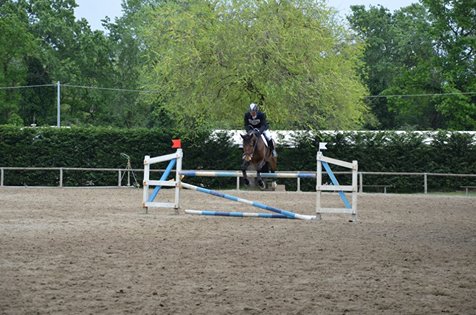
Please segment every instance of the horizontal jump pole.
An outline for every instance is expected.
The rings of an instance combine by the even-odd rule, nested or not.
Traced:
[[[273,212],[280,214],[292,219],[312,220],[316,218],[316,216],[306,215],[297,214],[292,212],[277,208],[272,207],[258,202],[245,199],[226,194],[216,191],[181,182],[181,186],[184,188],[193,190],[230,200],[235,201]]]
[[[207,210],[187,210],[183,211],[188,214],[198,215],[215,216],[239,217],[250,217],[267,218],[271,218],[290,219],[292,219],[288,217],[280,214],[262,213],[258,213],[236,212],[215,211]]]
[[[350,169],[354,169],[354,167],[353,163],[343,161],[325,156],[321,155],[317,157],[319,158],[317,160],[319,161],[328,163],[340,166],[346,168]]]
[[[159,156],[151,158],[149,156],[149,158],[144,160],[144,164],[149,164],[149,165],[167,161],[178,158],[179,157],[178,153],[173,153],[167,155]]]
[[[179,171],[180,175],[191,177],[243,177],[242,171],[201,171],[189,170]],[[312,172],[277,172],[275,173],[260,173],[261,177],[266,178],[312,178],[310,179],[316,178],[316,173]],[[256,176],[254,172],[249,172],[247,176]]]

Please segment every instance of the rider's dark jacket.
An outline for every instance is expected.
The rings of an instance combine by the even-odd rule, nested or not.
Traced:
[[[248,132],[254,128],[259,129],[260,133],[262,133],[266,130],[268,129],[268,125],[265,113],[258,111],[256,116],[253,120],[251,113],[250,112],[246,112],[244,116],[244,125],[247,132]]]

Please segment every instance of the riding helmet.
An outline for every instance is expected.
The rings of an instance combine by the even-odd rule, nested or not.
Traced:
[[[257,112],[258,110],[258,105],[254,103],[251,103],[249,106],[249,111],[252,112]]]

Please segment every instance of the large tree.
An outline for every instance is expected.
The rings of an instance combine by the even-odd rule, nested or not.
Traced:
[[[20,96],[16,90],[10,89],[5,89],[5,87],[13,87],[28,84],[27,78],[28,68],[27,60],[36,56],[38,47],[34,37],[28,31],[28,17],[24,11],[20,10],[15,2],[10,0],[0,0],[0,86],[3,87],[0,91],[0,124],[9,123],[16,123],[23,125],[23,119],[19,116],[20,104]]]
[[[361,73],[369,88],[372,97],[367,100],[380,123],[380,128],[387,129],[408,128],[425,130],[443,128],[469,130],[476,128],[475,73],[474,53],[475,49],[475,14],[474,1],[461,2],[446,0],[444,1],[425,1],[421,4],[414,4],[391,13],[381,6],[371,7],[367,10],[362,6],[351,6],[352,14],[348,18],[352,28],[366,43],[366,47],[363,59],[365,67],[361,69]]]
[[[53,82],[60,81],[64,86],[62,93],[62,120],[64,124],[109,124],[115,120],[110,114],[114,104],[111,100],[114,92],[99,90],[92,88],[81,88],[77,86],[95,87],[99,86],[106,87],[112,87],[114,75],[113,70],[113,62],[109,41],[103,32],[97,31],[92,31],[86,19],[76,20],[74,10],[77,6],[75,0],[23,0],[30,18],[30,32],[41,41],[41,61],[44,65],[46,75],[47,73]],[[45,118],[51,122],[55,114],[55,93],[53,93],[50,103],[51,114]],[[43,102],[42,106],[47,106],[47,102]]]
[[[139,32],[145,26],[146,20],[144,16],[146,9],[152,2],[144,0],[129,0],[122,3],[123,15],[117,18],[113,22],[105,18],[104,25],[108,32],[108,37],[110,44],[111,54],[113,58],[114,75],[113,86],[118,89],[122,89],[122,91],[118,91],[111,97],[114,101],[115,105],[112,109],[111,114],[120,124],[129,127],[139,127],[151,125],[152,117],[151,119],[150,107],[143,102],[138,91],[142,89],[140,82],[140,72],[143,66],[144,44]]]
[[[438,111],[443,115],[449,128],[464,130],[476,130],[476,2],[472,0],[421,0],[428,9],[432,23],[432,33],[438,55],[438,64],[442,70],[443,78],[441,85],[441,92],[452,94],[449,96],[439,97]]]
[[[360,82],[355,71],[361,49],[334,20],[332,13],[323,2],[307,0],[296,1],[216,1],[194,0],[190,1],[166,1],[151,9],[148,26],[144,33],[148,50],[148,58],[142,79],[147,88],[161,91],[159,98],[155,96],[156,111],[167,115],[187,128],[206,125],[217,128],[241,128],[243,113],[250,102],[257,102],[267,113],[274,128],[294,129],[299,128],[315,129],[320,128],[356,128],[363,123],[366,108],[361,98],[368,92]]]
[[[433,42],[431,34],[431,24],[429,20],[427,10],[421,5],[415,4],[394,12],[392,19],[393,39],[394,44],[393,49],[390,51],[394,75],[390,85],[380,94],[385,95],[415,95],[413,96],[392,96],[387,99],[389,109],[395,116],[395,128],[409,127],[427,130],[441,128],[445,123],[442,115],[438,110],[438,101],[430,95],[441,93],[440,85],[442,78],[442,73],[437,63],[438,58],[433,46]]]
[[[113,65],[114,60],[109,38],[101,31],[92,31],[86,19],[78,20],[74,17],[75,0],[2,0],[0,8],[0,63],[2,67],[0,74],[1,85],[9,87],[24,85],[40,85],[44,87],[7,90],[3,89],[0,93],[0,123],[7,123],[14,117],[23,124],[29,124],[35,122],[40,125],[51,125],[56,123],[56,96],[54,84],[60,80],[66,87],[62,90],[62,122],[66,124],[114,124],[120,120],[110,114],[115,105],[113,101],[114,92],[87,88],[80,88],[76,86],[100,86],[113,87],[115,77]]]

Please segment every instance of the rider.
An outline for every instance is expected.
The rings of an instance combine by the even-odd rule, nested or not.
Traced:
[[[258,110],[258,105],[252,102],[249,106],[249,111],[246,112],[244,116],[244,122],[245,128],[247,132],[256,128],[259,130],[260,134],[263,134],[267,140],[268,146],[272,151],[272,155],[277,158],[277,153],[274,147],[274,143],[270,133],[268,129],[269,127],[266,118],[266,114]]]

